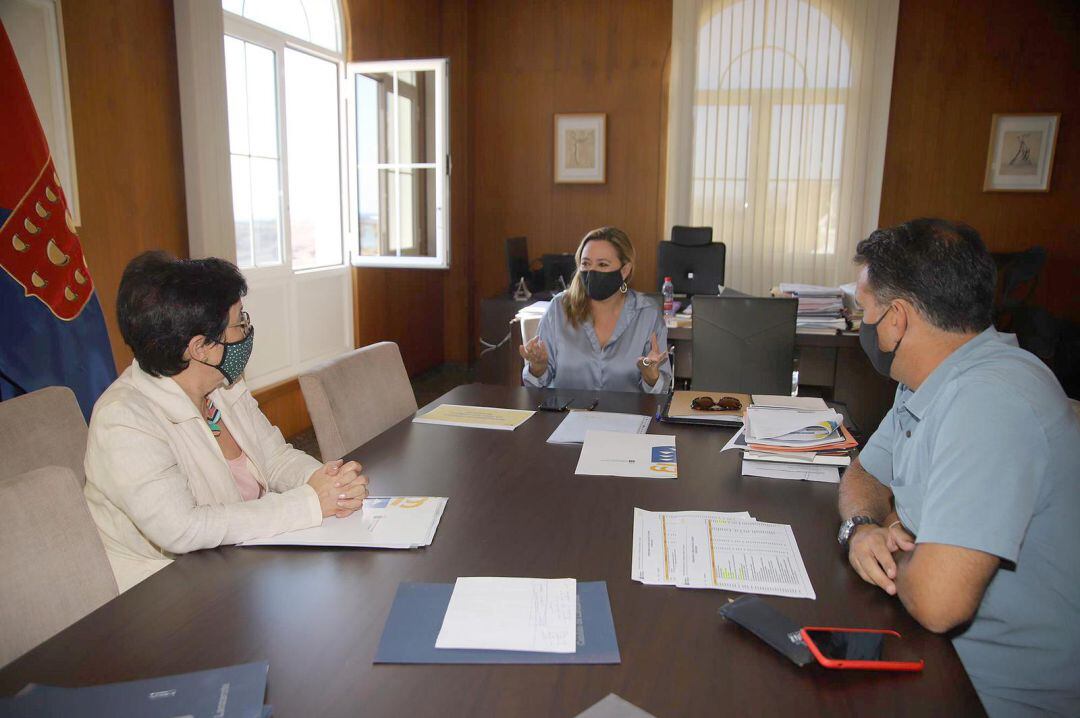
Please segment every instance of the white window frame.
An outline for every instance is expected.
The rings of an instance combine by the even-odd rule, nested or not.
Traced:
[[[265,273],[269,275],[279,272],[306,273],[343,266],[347,261],[351,244],[350,234],[347,230],[348,208],[345,155],[340,149],[345,147],[345,106],[340,79],[345,65],[342,55],[223,10],[224,22],[224,35],[255,44],[273,51],[275,55],[276,100],[278,117],[278,146],[280,169],[279,183],[281,196],[279,208],[282,224],[282,261],[280,265],[245,267],[244,273]],[[288,175],[289,170],[287,132],[285,73],[285,49],[303,52],[334,64],[338,67],[339,159],[340,210],[342,223],[341,253],[342,261],[337,264],[300,269],[292,269],[292,238]]]
[[[264,328],[263,343],[269,338],[264,329],[269,328],[280,351],[262,355],[271,359],[259,374],[245,377],[252,391],[294,378],[309,367],[354,348],[355,308],[353,300],[353,271],[349,262],[349,249],[354,245],[346,224],[349,203],[346,184],[345,121],[343,95],[344,55],[223,10],[220,0],[175,0],[174,7],[183,136],[190,257],[216,256],[236,262],[236,244],[232,196],[224,44],[226,34],[275,51],[282,230],[282,264],[263,267],[252,266],[242,270],[249,284],[248,300],[279,307],[278,315],[253,319]],[[341,183],[342,241],[341,261],[337,264],[293,270],[288,191],[287,119],[285,110],[284,69],[286,47],[335,63],[338,67],[339,179]],[[302,307],[311,307],[311,292],[326,288],[329,281],[341,287],[342,325],[326,324],[334,340],[314,351],[302,344],[303,332],[322,317],[301,315]],[[339,7],[339,33],[345,34]],[[261,356],[257,345],[252,364]]]
[[[346,172],[349,202],[348,220],[349,234],[353,237],[351,259],[353,266],[392,268],[448,269],[450,265],[450,190],[449,178],[451,169],[449,141],[449,62],[447,58],[422,59],[353,63],[347,63],[346,70],[345,112],[347,120],[348,172]],[[410,71],[435,71],[435,163],[380,163],[392,168],[407,165],[419,169],[433,169],[435,173],[435,256],[425,257],[400,256],[400,246],[397,255],[361,256],[359,245],[359,190],[357,182],[358,155],[356,131],[355,92],[356,75],[383,74]],[[393,221],[397,223],[401,205],[399,192],[394,192],[397,199]],[[386,125],[393,127],[396,144],[398,127],[396,117]]]

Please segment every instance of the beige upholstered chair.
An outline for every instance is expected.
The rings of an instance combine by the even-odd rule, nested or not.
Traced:
[[[397,345],[391,342],[380,342],[350,352],[310,369],[298,378],[315,431],[323,461],[338,459],[415,412],[418,406]]]
[[[82,465],[88,431],[73,393],[65,388],[52,387],[0,403],[0,541],[0,662],[2,666],[78,620],[117,595],[117,586],[100,538],[85,501],[82,489],[85,479]]]
[[[0,478],[17,475],[47,465],[63,466],[71,469],[79,481],[80,488],[86,481],[83,465],[87,440],[87,426],[74,394],[68,387],[54,387],[45,388],[0,403],[0,474]]]

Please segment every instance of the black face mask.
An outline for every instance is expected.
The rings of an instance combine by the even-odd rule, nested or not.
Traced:
[[[873,324],[863,321],[860,326],[859,338],[861,346],[869,358],[875,370],[886,377],[890,377],[890,369],[902,339],[898,340],[893,350],[887,352],[880,349],[878,344],[877,327],[892,308],[891,304],[890,306],[877,322]]]
[[[605,272],[594,270],[580,270],[580,275],[587,294],[592,299],[598,301],[606,300],[619,290],[624,283],[620,270],[614,270]]]

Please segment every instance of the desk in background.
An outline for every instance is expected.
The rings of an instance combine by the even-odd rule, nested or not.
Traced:
[[[739,452],[719,453],[732,431],[713,427],[655,424],[650,431],[677,436],[679,479],[649,480],[573,476],[580,449],[544,443],[565,415],[540,411],[513,433],[401,422],[345,458],[362,461],[375,493],[450,497],[432,546],[414,551],[227,547],[188,554],[0,671],[0,695],[12,695],[28,682],[80,685],[179,673],[264,659],[270,663],[267,699],[277,718],[356,716],[574,716],[612,691],[661,718],[712,715],[981,715],[982,707],[949,639],[921,629],[897,600],[859,579],[836,544],[836,485],[741,477]],[[881,627],[898,630],[913,653],[926,660],[926,669],[918,674],[829,670],[815,665],[798,668],[749,633],[718,618],[717,609],[736,593],[643,585],[630,580],[634,509],[748,511],[760,520],[791,524],[818,600],[763,598],[801,625]],[[444,582],[475,575],[553,577],[606,581],[623,663],[609,666],[549,665],[372,665],[372,659],[400,581]],[[468,384],[434,401],[528,409],[538,404],[542,391]],[[599,410],[652,414],[657,397],[639,394],[565,392],[580,399],[599,396]]]
[[[861,348],[858,333],[825,334],[797,332],[795,346],[800,392],[809,395],[818,395],[829,401],[845,404],[854,422],[869,434],[875,430],[892,405],[897,383],[877,373]],[[689,379],[692,375],[692,329],[685,327],[670,327],[668,331],[669,344],[675,345],[674,375],[679,379]]]
[[[873,432],[892,405],[897,383],[878,375],[860,347],[857,333],[830,335],[796,333],[796,355],[800,387],[807,395],[819,395],[828,400],[846,405],[853,422],[869,434]],[[534,301],[517,302],[507,296],[481,300],[481,339],[487,344],[493,345],[504,342],[501,346],[480,356],[477,362],[477,380],[483,383],[510,386],[521,386],[522,361],[518,349],[522,342],[520,328],[513,320],[518,311]],[[692,330],[684,327],[669,328],[669,343],[676,346],[675,378],[688,379],[692,376]]]

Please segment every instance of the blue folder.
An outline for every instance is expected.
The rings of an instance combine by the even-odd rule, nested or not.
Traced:
[[[617,664],[621,662],[606,585],[602,582],[577,583],[578,618],[577,623],[577,648],[575,653],[551,653],[516,651],[436,648],[435,644],[454,588],[454,584],[416,583],[403,583],[399,586],[382,634],[373,663],[421,664]]]
[[[99,718],[119,716],[139,716],[143,718],[170,718],[174,716],[192,716],[196,718],[266,718],[272,709],[263,705],[269,664],[265,661],[190,673],[121,683],[75,688],[40,685],[32,685],[13,698],[0,699],[0,716],[16,718],[30,717]]]

